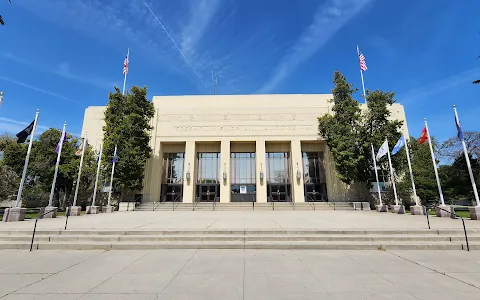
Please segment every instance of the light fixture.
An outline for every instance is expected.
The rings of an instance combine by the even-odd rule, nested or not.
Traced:
[[[263,166],[261,162],[260,178],[260,181],[263,181],[264,177]]]
[[[190,181],[191,176],[190,175],[190,163],[188,163],[188,169],[186,173],[186,180],[189,181]]]
[[[226,163],[224,163],[224,164],[223,179],[226,184],[227,181],[227,174],[226,167]]]
[[[298,161],[297,164],[297,173],[296,174],[297,180],[300,180],[301,178],[301,174],[302,176],[300,169],[299,168]]]

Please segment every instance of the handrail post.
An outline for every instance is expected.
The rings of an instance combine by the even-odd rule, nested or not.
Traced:
[[[428,225],[428,229],[431,229],[430,222],[429,223],[429,218],[428,211],[426,206],[424,206],[425,213],[427,220]]]
[[[467,251],[469,251],[469,245],[467,233],[464,220],[462,217],[460,217],[462,221],[464,231],[466,242]]]
[[[64,230],[68,229],[67,228],[68,220],[70,213],[70,207],[67,207],[66,218],[66,220]]]
[[[33,232],[31,242],[30,248],[30,252],[32,251],[34,239],[36,231],[37,223],[38,222],[38,218],[36,218]]]

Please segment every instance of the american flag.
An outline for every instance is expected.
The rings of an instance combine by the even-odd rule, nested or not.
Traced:
[[[360,67],[361,71],[366,71],[367,69],[365,58],[365,56],[359,51],[358,51]]]
[[[124,62],[123,74],[126,75],[128,73],[128,69],[129,61],[128,56],[126,56]]]

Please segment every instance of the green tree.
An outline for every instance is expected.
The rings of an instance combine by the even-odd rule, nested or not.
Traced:
[[[395,144],[400,136],[401,121],[390,120],[390,113],[388,106],[394,103],[394,93],[375,91],[367,94],[367,109],[362,113],[360,105],[352,96],[356,90],[346,80],[344,75],[337,71],[334,74],[333,104],[333,115],[326,115],[319,117],[319,133],[325,140],[333,156],[336,171],[343,182],[349,184],[355,182],[364,183],[368,189],[375,178],[372,164],[371,145],[375,145],[376,151],[387,137],[391,146]],[[401,172],[405,161],[400,158],[393,158],[397,172]],[[384,160],[378,165],[382,168],[387,168]]]
[[[8,166],[1,163],[0,164],[0,200],[4,200],[9,198],[10,196],[14,195],[15,191],[18,187],[19,179],[18,181],[18,176],[13,169]]]
[[[442,166],[439,171],[445,196],[447,202],[451,203],[457,200],[466,199],[473,200],[474,196],[467,165],[463,152],[455,160],[451,166]],[[473,174],[476,181],[477,189],[480,187],[480,159],[469,156]]]
[[[361,118],[361,112],[359,103],[353,99],[352,94],[358,90],[352,88],[351,84],[347,83],[345,76],[336,70],[333,77],[333,81],[335,86],[332,91],[333,97],[332,101],[334,105],[332,109],[333,115],[327,114],[318,118],[319,126],[318,125],[319,133],[325,140],[331,152],[335,162],[335,167],[340,179],[345,183],[349,184],[359,179],[357,166],[364,157],[360,154],[358,141]]]
[[[413,137],[411,137],[408,144],[412,168],[416,189],[417,195],[420,199],[422,205],[430,205],[439,202],[439,196],[438,189],[434,172],[434,168],[431,159],[431,155],[428,143],[418,144],[418,140]],[[406,174],[398,184],[399,190],[405,200],[413,193],[410,176],[409,174]],[[406,149],[405,147],[396,155],[405,156],[406,158]],[[432,137],[432,147],[437,148],[437,141]]]
[[[118,146],[117,155],[119,159],[116,165],[114,186],[120,189],[122,196],[128,192],[140,190],[143,188],[144,170],[146,161],[150,156],[152,151],[149,145],[149,132],[152,128],[150,122],[154,115],[154,106],[146,97],[148,88],[133,86],[130,93],[122,94],[118,88],[115,88],[115,92],[109,94],[109,102],[105,114],[105,118],[103,150],[103,168],[105,175],[109,178],[115,146]]]
[[[461,143],[456,136],[450,138],[442,143],[439,149],[439,153],[442,158],[451,163],[452,163],[461,155],[463,155],[463,148]],[[476,158],[480,157],[480,132],[464,131],[463,134],[465,143],[469,154]]]
[[[60,130],[51,128],[40,135],[38,139],[33,142],[29,165],[27,171],[25,184],[23,193],[24,204],[27,206],[43,206],[47,203],[53,179],[54,170],[57,157],[55,150],[61,134]],[[74,184],[76,183],[80,157],[75,155],[78,144],[78,140],[67,133],[67,138],[62,148],[62,152],[56,184],[55,193],[55,201],[59,203],[61,207],[65,207],[67,203],[73,201]],[[25,160],[28,144],[17,144],[16,141],[0,139],[0,148],[3,152],[3,157],[1,164],[11,168],[17,176],[17,182],[21,177]],[[95,175],[95,155],[91,147],[87,147],[85,155],[80,189],[80,193],[91,193],[92,189],[92,182]]]

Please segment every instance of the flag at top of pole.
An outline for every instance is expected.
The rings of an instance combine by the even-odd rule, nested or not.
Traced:
[[[126,82],[129,66],[129,48],[127,51],[127,54],[124,60],[123,75],[124,73],[124,81],[122,94],[124,95],[125,94]]]
[[[365,99],[365,103],[366,101],[366,94],[364,80],[363,76],[363,72],[367,70],[368,69],[366,64],[365,57],[360,51],[360,50],[357,44],[357,53],[359,61],[362,84],[363,92],[363,96]]]
[[[453,107],[457,132],[457,136],[460,141],[461,141],[465,158],[466,160],[468,170],[476,203],[476,207],[480,207],[480,201],[477,189],[476,183],[472,170],[470,160],[467,149],[465,141],[463,137],[463,133],[461,129],[460,123],[458,115],[455,104]]]

